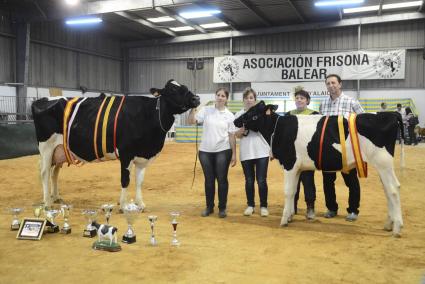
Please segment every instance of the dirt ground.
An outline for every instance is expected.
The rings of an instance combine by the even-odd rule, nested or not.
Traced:
[[[137,242],[130,245],[122,243],[122,251],[114,253],[92,250],[91,246],[94,240],[82,237],[85,221],[81,213],[82,209],[99,207],[103,203],[117,202],[120,194],[120,174],[118,161],[84,165],[82,168],[66,167],[60,172],[59,185],[62,199],[75,206],[70,219],[72,235],[45,234],[40,241],[16,240],[16,231],[10,231],[11,218],[6,209],[12,206],[24,207],[26,211],[21,216],[32,217],[31,204],[42,201],[42,193],[38,173],[38,155],[0,161],[0,241],[0,283],[121,283],[138,282],[163,283],[167,282],[190,283],[423,283],[425,275],[425,194],[423,178],[425,174],[425,147],[406,147],[406,168],[401,172],[399,165],[399,147],[396,153],[396,173],[402,185],[401,192],[402,208],[405,226],[400,239],[394,238],[382,228],[386,217],[386,201],[376,170],[370,169],[369,178],[361,180],[362,194],[360,218],[357,222],[349,223],[344,220],[348,195],[341,176],[337,180],[337,198],[341,208],[338,217],[329,220],[322,217],[325,210],[321,174],[316,172],[317,198],[316,204],[317,218],[313,223],[305,220],[305,204],[301,193],[299,214],[288,228],[279,227],[283,203],[283,173],[276,161],[271,163],[269,169],[269,218],[260,217],[257,211],[251,218],[241,215],[246,206],[243,175],[240,163],[230,170],[229,179],[228,218],[218,219],[217,213],[205,219],[199,216],[204,207],[203,178],[199,162],[197,169],[194,189],[190,189],[195,156],[195,144],[178,144],[170,142],[166,144],[162,153],[146,172],[143,194],[147,207],[135,223]],[[178,234],[181,246],[177,248],[170,246],[172,229],[169,214],[173,209],[181,212]],[[156,230],[159,247],[149,247],[149,226],[147,218],[149,214],[159,215]],[[118,235],[120,240],[126,229],[124,215],[113,213],[110,223],[119,228]],[[128,193],[134,198],[134,176]],[[58,217],[58,224],[63,225],[63,219]],[[98,220],[105,221],[102,215]]]

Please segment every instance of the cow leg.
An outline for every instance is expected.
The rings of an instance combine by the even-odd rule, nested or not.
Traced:
[[[388,191],[384,189],[385,196],[387,200],[388,211],[387,218],[387,219],[384,225],[384,230],[388,231],[392,231],[393,225],[393,205],[390,198],[389,193]],[[381,178],[380,179],[382,184],[384,184]]]
[[[145,173],[145,167],[142,167],[136,163],[135,166],[136,187],[136,195],[135,200],[136,204],[140,206],[141,208],[142,213],[144,211],[145,205],[143,201],[142,195],[142,191],[141,191]]]
[[[130,173],[133,162],[130,160],[121,158],[121,188],[122,186],[121,192],[119,206],[120,204],[120,210],[122,213],[124,207],[127,202],[127,189],[129,184],[130,178]]]
[[[49,186],[51,174],[51,169],[52,159],[54,148],[55,147],[51,147],[50,143],[46,142],[41,142],[39,145],[40,157],[41,155],[40,162],[40,167],[41,181],[43,189],[43,201],[45,205],[45,206],[50,207],[52,204],[52,202],[49,191]]]
[[[57,183],[59,173],[61,166],[57,165],[56,165],[54,166],[53,166],[51,174],[52,195],[52,199],[54,203],[62,203],[63,201],[59,195],[58,185],[58,181]]]
[[[399,192],[400,188],[400,184],[394,172],[394,168],[377,168],[385,191],[387,196],[388,202],[388,218],[385,224],[384,228],[389,230],[392,224],[393,236],[397,237],[401,237],[401,228],[403,227],[403,223],[401,211],[400,196]]]
[[[300,173],[299,170],[294,168],[290,171],[285,170],[284,181],[285,206],[284,207],[280,225],[283,226],[287,226],[290,221],[292,220],[292,216],[293,216],[295,212],[294,207],[294,200]]]

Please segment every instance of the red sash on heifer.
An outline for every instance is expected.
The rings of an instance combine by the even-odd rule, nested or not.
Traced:
[[[292,115],[280,116],[274,112],[277,107],[272,105],[266,106],[262,100],[233,122],[237,128],[244,127],[251,130],[260,132],[271,146],[273,156],[278,159],[284,170],[285,176],[284,186],[285,196],[285,204],[281,221],[281,226],[286,226],[291,220],[294,213],[294,198],[300,173],[306,170],[319,170],[332,172],[352,169],[356,167],[363,171],[362,175],[366,174],[365,162],[371,164],[378,172],[381,179],[388,202],[388,216],[384,228],[393,231],[393,236],[400,236],[403,223],[401,212],[399,189],[400,185],[394,171],[393,160],[398,128],[403,134],[403,126],[400,115],[396,113],[386,112],[375,114],[364,113],[350,119],[351,127],[348,120],[340,118],[340,123],[338,125],[338,116],[304,115],[296,116]]]
[[[186,86],[180,84],[173,80],[169,80],[163,89],[155,89],[160,95],[154,98],[139,96],[116,97],[112,96],[107,97],[103,94],[95,98],[76,98],[70,99],[63,97],[45,98],[35,101],[32,105],[32,110],[41,159],[40,165],[45,206],[50,206],[52,202],[60,200],[57,184],[58,173],[63,162],[76,163],[76,159],[83,162],[114,159],[120,157],[121,173],[121,194],[120,201],[121,207],[125,204],[131,166],[134,164],[136,169],[136,203],[144,208],[141,190],[145,169],[155,158],[163,148],[166,134],[174,122],[174,114],[179,114],[199,105],[199,97],[191,93]],[[66,158],[59,162],[54,161],[53,157],[56,148],[64,150]],[[52,199],[49,194],[49,184],[52,179]],[[107,104],[106,108],[100,107]]]

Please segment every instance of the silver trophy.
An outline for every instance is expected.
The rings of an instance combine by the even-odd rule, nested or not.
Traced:
[[[136,217],[142,209],[140,206],[131,201],[131,202],[126,204],[123,209],[125,217],[127,221],[128,225],[128,229],[126,233],[124,235],[122,239],[122,242],[130,244],[136,242],[136,237],[135,233],[133,229],[133,225]]]
[[[59,215],[61,211],[56,209],[47,209],[49,210],[45,210],[47,220],[49,221],[47,228],[47,232],[50,233],[55,233],[59,232],[59,226],[56,224],[54,219]]]
[[[11,230],[19,230],[21,222],[20,221],[18,218],[18,215],[24,211],[23,208],[10,208],[9,210],[12,215],[13,215],[13,219],[11,225]]]
[[[66,234],[72,233],[71,232],[71,227],[69,224],[69,218],[70,212],[72,208],[72,205],[63,204],[62,206],[61,204],[61,212],[64,219],[64,224],[62,230],[61,228],[61,233]]]
[[[98,210],[94,209],[84,209],[82,213],[85,217],[87,221],[87,225],[84,231],[83,236],[86,237],[91,238],[95,237],[97,233],[97,229],[92,224],[96,219],[98,212]]]
[[[106,223],[108,226],[109,224],[109,220],[111,216],[114,206],[113,204],[105,204],[101,206],[101,210],[105,213]]]
[[[174,246],[179,246],[180,244],[180,243],[177,239],[177,235],[176,231],[178,223],[177,219],[180,215],[180,213],[175,211],[170,213],[171,217],[171,223],[173,227],[173,240],[172,238],[171,245]]]
[[[44,214],[45,204],[43,203],[37,203],[32,205],[34,217],[36,218],[40,218],[41,215]]]
[[[154,230],[154,226],[157,219],[157,216],[153,215],[147,216],[150,223],[151,233],[150,243],[152,246],[156,246],[157,245],[157,241],[155,237]]]

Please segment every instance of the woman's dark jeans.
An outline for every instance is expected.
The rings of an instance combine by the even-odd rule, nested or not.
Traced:
[[[219,203],[218,207],[220,211],[226,209],[227,202],[228,188],[228,171],[232,155],[232,150],[228,149],[220,152],[207,152],[199,151],[199,158],[202,166],[205,179],[205,185],[206,207],[209,209],[213,209],[215,205],[214,203],[215,195],[215,182],[217,179],[218,187],[218,197]]]
[[[269,158],[265,157],[263,158],[241,161],[245,177],[245,188],[248,206],[255,207],[255,191],[254,187],[255,177],[256,177],[259,190],[260,202],[260,207],[267,207],[267,197],[268,193],[267,176],[268,164]]]
[[[314,179],[314,171],[304,171],[302,172],[301,172],[297,186],[297,189],[294,200],[294,204],[295,214],[297,211],[297,205],[299,197],[301,182],[303,185],[304,189],[305,201],[307,205],[307,208],[313,208],[314,210],[314,206],[316,198],[316,191]]]

